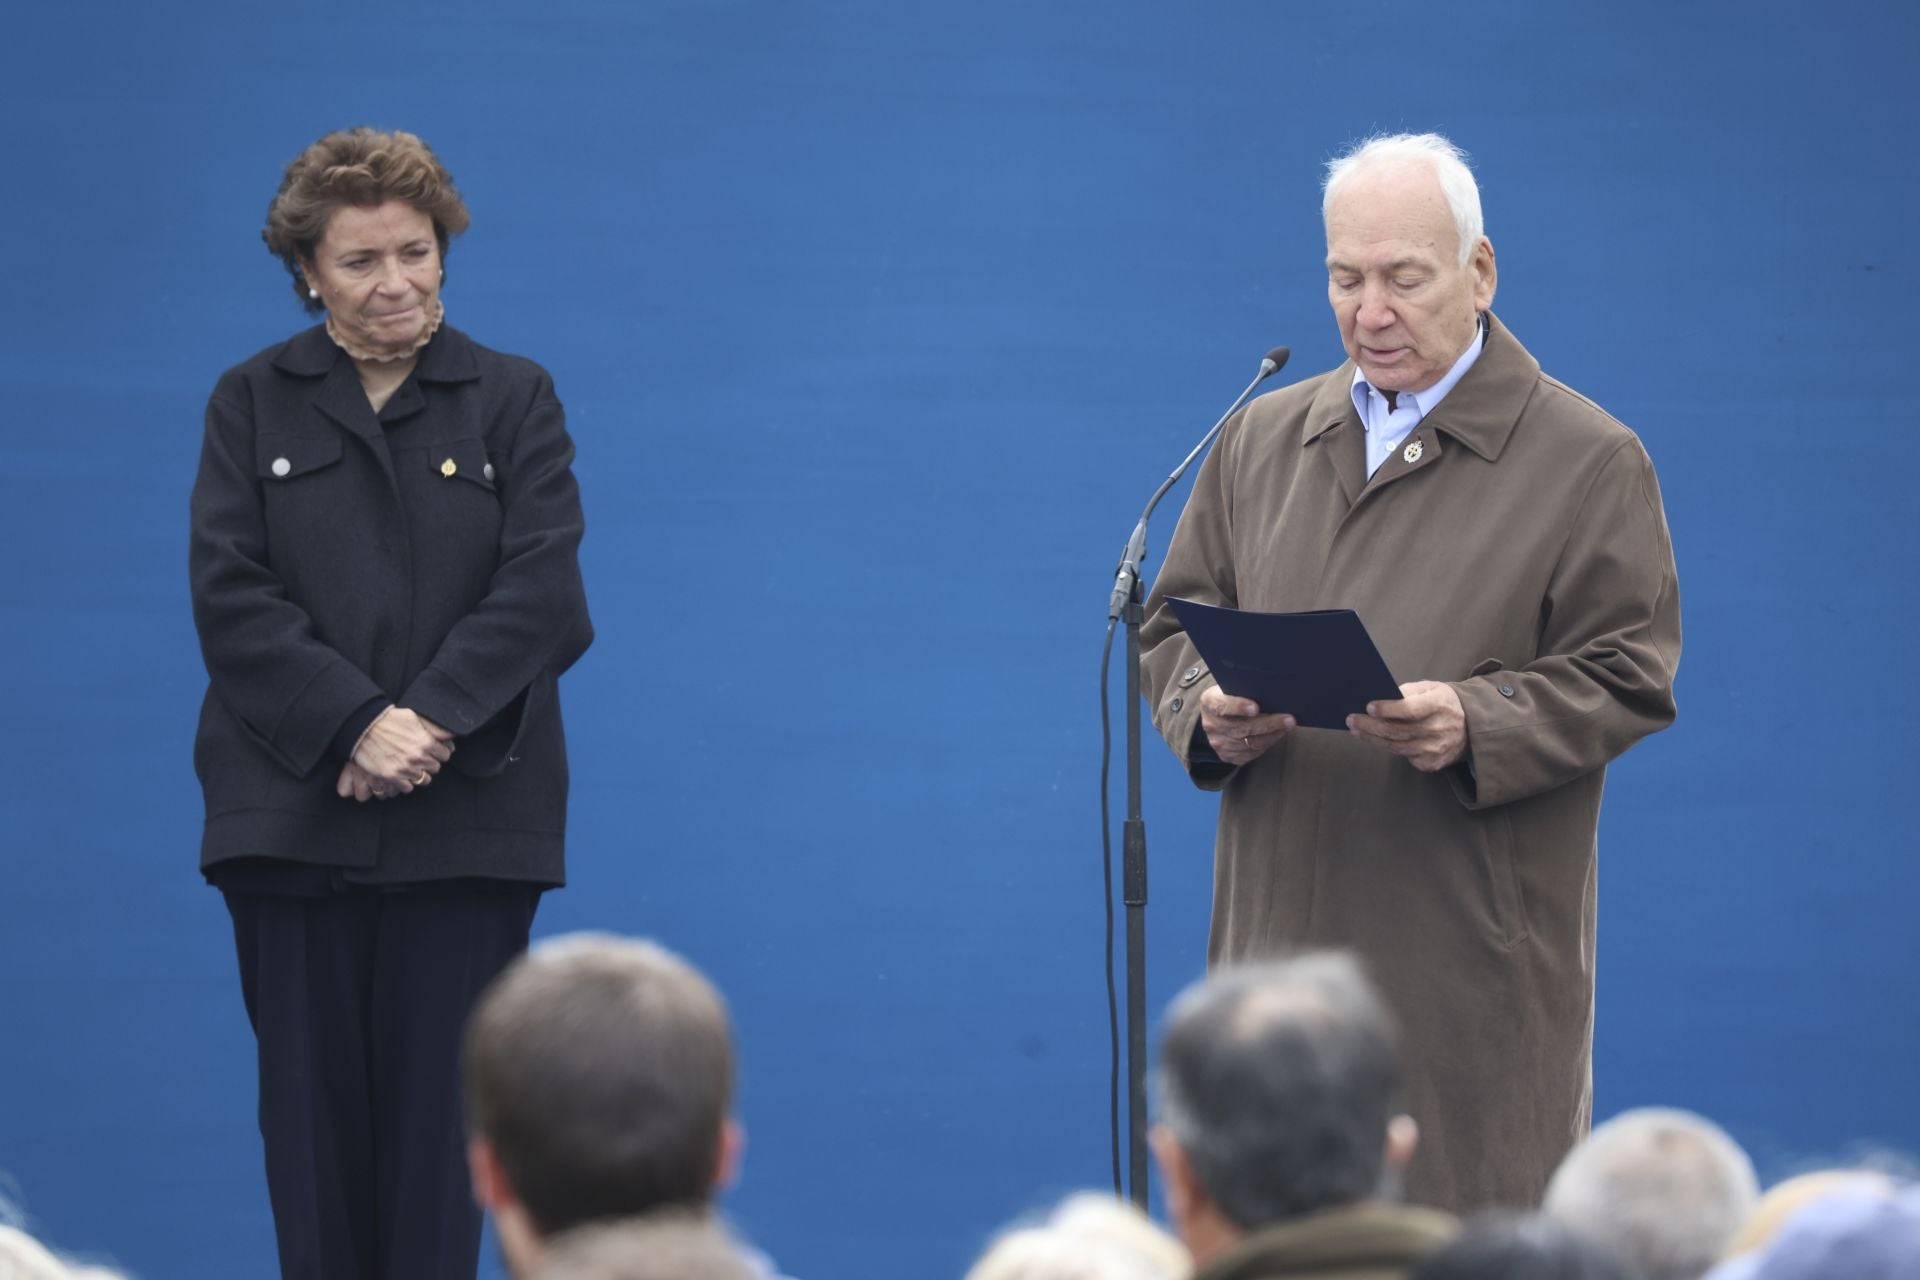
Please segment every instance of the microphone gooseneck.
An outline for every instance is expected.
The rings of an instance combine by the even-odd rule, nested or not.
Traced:
[[[1261,382],[1285,366],[1290,356],[1289,347],[1272,348],[1262,359],[1257,374],[1202,439],[1154,492],[1126,544],[1116,575],[1110,599],[1109,620],[1119,619],[1137,586],[1140,568],[1146,553],[1146,532],[1149,519],[1157,505],[1197,458],[1204,453],[1234,414],[1248,401]]]

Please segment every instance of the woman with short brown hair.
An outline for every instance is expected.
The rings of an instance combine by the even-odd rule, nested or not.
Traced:
[[[288,164],[263,235],[322,322],[228,370],[212,395],[192,505],[191,565],[195,618],[210,679],[194,751],[207,809],[200,864],[233,915],[244,999],[259,1045],[260,1117],[283,1275],[288,1277],[473,1277],[481,1223],[467,1190],[457,1079],[458,1034],[475,995],[526,943],[540,892],[562,883],[567,767],[556,683],[593,637],[576,558],[583,525],[563,412],[547,374],[532,362],[490,350],[443,322],[444,259],[469,215],[446,170],[420,138],[359,128],[325,135]]]

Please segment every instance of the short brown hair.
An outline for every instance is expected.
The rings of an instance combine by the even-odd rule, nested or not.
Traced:
[[[449,174],[425,142],[411,133],[358,127],[329,133],[310,145],[287,165],[278,192],[270,204],[262,237],[270,251],[281,259],[290,274],[294,290],[308,311],[319,312],[323,304],[310,297],[300,264],[311,259],[334,213],[345,206],[375,207],[391,200],[401,200],[432,218],[443,261],[452,237],[467,230],[470,215]]]
[[[687,962],[653,943],[598,934],[579,934],[548,941],[514,963],[483,994],[465,1031],[464,1072],[469,1128],[490,1146],[511,1189],[543,1237],[596,1220],[633,1216],[662,1208],[704,1206],[712,1197],[732,1087],[732,1050],[725,1006],[714,987]]]

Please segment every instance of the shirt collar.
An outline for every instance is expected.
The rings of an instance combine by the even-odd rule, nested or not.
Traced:
[[[1477,318],[1475,336],[1444,376],[1432,386],[1417,392],[1401,392],[1396,395],[1396,404],[1402,408],[1411,407],[1421,419],[1434,409],[1477,360],[1485,344],[1488,325],[1484,314]],[[1377,398],[1378,409],[1386,410],[1385,396],[1369,383],[1356,363],[1352,377],[1351,394],[1356,411],[1364,428],[1369,428],[1374,416],[1368,410],[1369,398]]]

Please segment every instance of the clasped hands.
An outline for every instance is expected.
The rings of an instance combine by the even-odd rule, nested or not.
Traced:
[[[1356,738],[1402,757],[1422,772],[1436,772],[1460,761],[1466,754],[1467,738],[1465,712],[1454,688],[1443,682],[1419,681],[1399,686],[1402,699],[1371,702],[1364,713],[1347,717],[1347,728]],[[1251,700],[1235,697],[1214,686],[1203,691],[1200,701],[1202,727],[1213,750],[1226,764],[1246,765],[1267,752],[1297,726],[1293,717],[1283,713],[1265,713]]]
[[[402,795],[429,784],[454,752],[453,733],[411,710],[395,706],[382,711],[361,737],[336,783],[336,794],[360,802]]]

